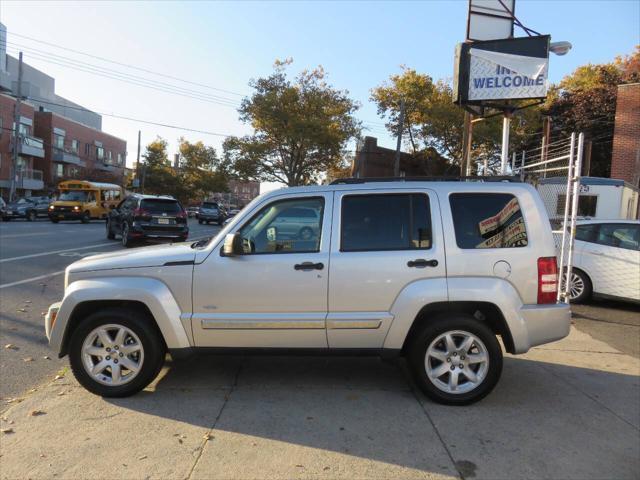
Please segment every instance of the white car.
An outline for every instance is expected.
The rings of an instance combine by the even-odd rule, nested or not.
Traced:
[[[508,353],[524,353],[532,347],[564,338],[569,332],[570,312],[567,303],[557,303],[557,261],[547,212],[536,190],[528,184],[500,182],[388,181],[354,179],[330,185],[282,189],[264,194],[245,207],[216,237],[206,241],[103,254],[86,258],[66,267],[64,299],[50,307],[44,323],[51,346],[59,356],[69,355],[71,367],[78,381],[91,392],[110,397],[130,395],[146,387],[159,372],[168,349],[173,357],[200,351],[217,351],[362,354],[406,357],[420,388],[437,402],[460,405],[477,401],[492,391],[502,371],[502,350],[498,335]]]
[[[640,301],[640,220],[585,220],[577,222],[570,290],[570,300],[575,303],[580,303],[589,299],[592,294],[635,301]]]

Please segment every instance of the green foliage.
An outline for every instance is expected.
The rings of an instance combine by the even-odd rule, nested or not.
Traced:
[[[270,76],[251,81],[250,85],[255,91],[251,97],[244,99],[239,110],[241,120],[254,128],[254,134],[240,138],[230,137],[223,144],[225,163],[241,178],[263,181],[284,183],[289,186],[303,185],[316,182],[331,169],[340,164],[347,142],[359,134],[360,125],[353,115],[359,106],[348,97],[348,92],[334,89],[326,81],[326,75],[322,67],[309,71],[303,71],[292,81],[286,76],[286,69],[292,60],[275,63],[275,72]]]
[[[595,65],[590,64],[579,67],[571,74],[563,78],[561,82],[552,89],[545,105],[544,112],[552,117],[554,134],[565,138],[572,132],[584,132],[588,141],[592,139],[591,170],[590,174],[594,176],[609,176],[616,107],[617,88],[620,84],[640,81],[640,48],[636,47],[634,54],[617,58],[611,63]]]
[[[167,154],[167,141],[159,137],[148,145],[143,156],[144,162],[141,166],[140,179],[144,186],[144,193],[162,195],[170,195],[178,199],[185,204],[192,200],[200,200],[207,197],[210,192],[227,192],[227,174],[223,170],[214,148],[205,146],[202,142],[191,143],[181,137],[179,141],[180,160],[177,171],[171,164]]]

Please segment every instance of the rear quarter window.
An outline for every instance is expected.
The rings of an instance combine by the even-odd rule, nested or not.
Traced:
[[[449,197],[452,214],[457,246],[462,249],[511,248],[524,247],[529,243],[523,216],[517,199],[514,195],[497,193],[454,193]]]

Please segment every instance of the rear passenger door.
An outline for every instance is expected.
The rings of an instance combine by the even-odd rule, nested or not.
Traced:
[[[434,191],[422,189],[335,191],[329,282],[329,311],[327,319],[327,337],[330,348],[381,348],[393,317],[389,312],[401,291],[412,282],[423,279],[442,278],[442,294],[446,299],[445,256],[438,201]]]

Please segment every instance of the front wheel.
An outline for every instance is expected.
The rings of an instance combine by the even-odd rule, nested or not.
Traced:
[[[55,224],[59,223],[59,219],[55,218],[50,218],[50,221]]]
[[[121,235],[122,235],[121,241],[123,246],[126,248],[128,248],[132,247],[132,241],[129,236],[129,232],[130,228],[128,223],[124,222]]]
[[[34,211],[29,211],[27,214],[27,221],[32,222],[37,220],[37,213]]]
[[[415,337],[410,347],[409,359],[417,384],[429,398],[439,403],[450,405],[466,405],[478,401],[490,393],[500,378],[503,360],[502,351],[495,335],[488,327],[471,316],[462,314],[452,315],[447,314],[429,321]]]
[[[81,222],[84,223],[89,223],[91,219],[90,213],[89,211],[85,211],[82,216],[81,218]]]
[[[69,355],[71,368],[78,382],[92,393],[106,397],[124,397],[132,395],[145,388],[156,377],[163,365],[165,350],[164,343],[152,320],[139,311],[116,308],[98,311],[84,319],[72,334],[69,346]]]

